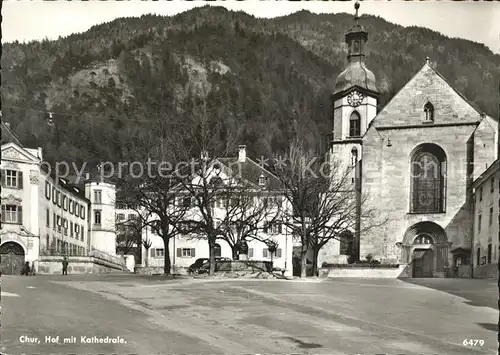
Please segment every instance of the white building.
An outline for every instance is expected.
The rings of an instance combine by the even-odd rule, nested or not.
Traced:
[[[246,156],[246,146],[240,146],[238,157],[214,160],[208,170],[214,172],[209,175],[212,179],[216,174],[213,166],[219,164],[223,166],[222,173],[216,173],[223,181],[229,177],[223,173],[225,169],[237,167],[245,180],[254,184],[258,190],[267,191],[270,199],[281,199],[282,196],[277,195],[279,181],[274,175]],[[181,272],[182,269],[186,269],[199,258],[209,258],[209,246],[206,238],[199,239],[191,235],[182,235],[170,240],[169,249],[171,264],[174,271]],[[285,275],[292,275],[292,255],[293,247],[292,236],[285,226],[275,222],[266,229],[266,233],[259,231],[259,239],[273,238],[278,244],[278,248],[273,257],[273,267],[286,270]],[[151,246],[148,251],[142,245],[141,266],[146,266],[162,269],[164,265],[165,246],[163,240],[153,232],[152,228],[148,227],[143,229],[142,239],[151,241]],[[256,240],[246,240],[249,248],[248,260],[271,261],[271,256],[264,242]],[[226,241],[217,239],[215,256],[232,258],[232,251],[230,246]],[[117,209],[117,220],[122,221],[137,213],[130,209]],[[222,219],[225,213],[222,202],[217,201],[214,205],[214,219]],[[184,204],[184,198],[180,195],[176,200],[176,204]],[[195,207],[192,213],[196,213]],[[282,203],[286,203],[283,198]]]
[[[77,186],[62,178],[55,179],[54,175],[48,172],[43,161],[42,149],[27,149],[13,141],[2,145],[1,178],[1,220],[0,269],[3,274],[19,274],[24,263],[28,262],[37,269],[37,261],[44,256],[64,255],[73,256],[86,256],[93,249],[115,256],[115,235],[113,223],[104,224],[99,228],[89,220],[90,215],[101,208],[105,217],[114,216],[114,206],[110,207],[108,197],[114,200],[114,186],[106,184],[101,187],[93,182],[86,183],[85,186]],[[104,202],[94,208],[90,199],[101,189]]]

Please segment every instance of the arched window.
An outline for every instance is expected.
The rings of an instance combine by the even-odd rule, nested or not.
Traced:
[[[360,51],[360,42],[357,40],[354,41],[353,50],[353,54],[358,54]]]
[[[214,253],[215,257],[221,257],[221,248],[220,244],[216,243],[214,249]]]
[[[361,118],[358,112],[354,111],[351,115],[350,118],[350,131],[349,136],[352,137],[357,137],[361,135]]]
[[[444,151],[438,146],[434,144],[422,144],[415,149],[411,157],[411,180],[410,203],[410,212],[415,213],[435,213],[444,212],[445,207],[446,185],[446,157]]]
[[[425,121],[433,122],[434,120],[434,109],[433,105],[429,102],[427,102],[424,107],[425,119]]]

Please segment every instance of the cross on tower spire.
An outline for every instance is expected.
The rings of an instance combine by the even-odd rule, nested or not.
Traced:
[[[359,17],[358,11],[360,7],[360,5],[358,1],[357,0],[354,6],[356,11],[355,13],[355,17],[356,23],[358,23]]]

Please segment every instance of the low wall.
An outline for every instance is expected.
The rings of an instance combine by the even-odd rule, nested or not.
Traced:
[[[320,268],[319,273],[320,277],[337,278],[405,278],[410,277],[409,272],[409,266],[405,264],[397,267],[388,267],[381,266],[375,267],[334,267]]]
[[[126,269],[124,263],[120,264],[117,264],[109,260],[105,260],[91,256],[70,256],[68,259],[68,273],[75,274],[97,274],[115,272],[124,272]],[[41,274],[62,274],[62,266],[63,256],[41,256],[36,264],[36,273]]]
[[[271,261],[237,260],[233,260],[231,261],[217,261],[215,271],[217,272],[222,271],[220,272],[226,271],[224,272],[231,271],[241,271],[264,272],[271,272]]]
[[[473,277],[476,278],[497,278],[498,276],[498,264],[494,263],[496,264],[488,264],[480,266],[475,266],[474,269]]]

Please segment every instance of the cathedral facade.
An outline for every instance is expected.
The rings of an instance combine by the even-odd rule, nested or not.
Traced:
[[[446,277],[452,274],[455,251],[460,250],[463,261],[471,263],[473,227],[473,183],[498,157],[498,123],[480,111],[450,85],[444,77],[427,60],[421,68],[381,110],[377,109],[379,95],[375,75],[368,69],[369,59],[365,58],[365,46],[369,35],[358,22],[359,18],[356,13],[356,23],[345,36],[348,47],[348,63],[346,69],[338,76],[332,97],[333,109],[333,136],[331,155],[346,167],[352,166],[352,185],[361,195],[356,227],[353,231],[355,258],[362,259],[369,255],[383,262],[408,264],[408,273],[414,277]],[[376,211],[376,220],[365,220],[361,217],[366,209]],[[326,250],[319,256],[325,256]]]

